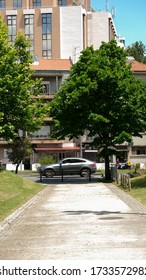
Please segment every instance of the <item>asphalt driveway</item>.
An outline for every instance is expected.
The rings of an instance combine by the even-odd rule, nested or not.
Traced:
[[[146,208],[126,194],[111,184],[107,184],[91,182],[83,182],[79,184],[71,183],[49,184],[46,188],[25,205],[19,209],[0,224],[0,260],[13,260],[17,259],[36,260],[55,259],[70,260],[87,259],[92,260],[96,259],[105,260],[129,260],[131,259],[144,260],[146,256]]]

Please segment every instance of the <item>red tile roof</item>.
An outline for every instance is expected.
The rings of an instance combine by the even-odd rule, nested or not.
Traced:
[[[146,64],[141,63],[137,61],[133,60],[131,63],[132,67],[131,69],[135,72],[146,72]]]
[[[71,63],[69,59],[39,59],[38,62],[38,64],[34,64],[30,67],[34,70],[66,70],[70,71],[71,65]]]
[[[34,70],[57,70],[66,70],[70,71],[72,64],[71,66],[71,61],[68,59],[39,59],[38,64],[34,64],[30,67]],[[132,67],[131,69],[135,72],[146,72],[146,64],[144,64],[134,60],[130,60],[132,61],[128,61],[131,63]]]

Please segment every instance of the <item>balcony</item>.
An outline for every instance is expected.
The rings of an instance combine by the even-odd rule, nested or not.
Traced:
[[[42,99],[52,100],[54,98],[54,94],[50,93],[46,93],[42,92],[40,95]]]

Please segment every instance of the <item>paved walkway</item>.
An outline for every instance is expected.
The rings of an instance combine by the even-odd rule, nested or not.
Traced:
[[[146,257],[146,208],[126,194],[111,184],[96,183],[68,184],[63,183],[52,186],[48,186],[24,206],[19,209],[0,224],[0,259],[7,260],[20,259],[41,259],[39,260],[52,259],[73,260],[84,259],[95,260],[93,259],[106,260],[144,260]]]

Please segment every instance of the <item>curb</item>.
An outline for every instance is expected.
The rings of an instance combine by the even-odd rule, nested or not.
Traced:
[[[134,198],[128,194],[124,192],[124,191],[117,187],[113,184],[105,184],[107,188],[113,192],[126,204],[133,210],[131,211],[135,211],[135,210],[140,214],[146,215],[146,206],[145,206],[138,201]]]
[[[4,231],[8,227],[15,221],[15,223],[19,224],[18,220],[16,223],[16,219],[21,215],[25,216],[25,209],[29,207],[38,200],[41,196],[45,195],[45,194],[48,190],[48,188],[46,187],[37,194],[34,196],[24,204],[21,206],[11,214],[5,218],[1,223],[0,221],[0,236],[2,236]]]

